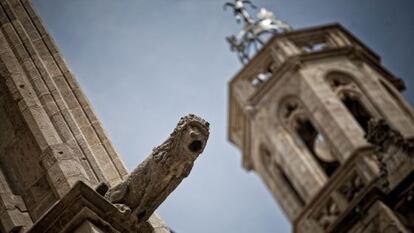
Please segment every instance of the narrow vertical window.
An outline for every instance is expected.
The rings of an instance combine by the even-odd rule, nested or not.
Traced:
[[[414,194],[414,190],[411,190],[407,192],[407,194],[400,199],[402,199],[395,209],[396,213],[400,220],[410,231],[410,232],[414,232],[414,197],[413,199]]]
[[[296,200],[297,200],[300,205],[301,206],[305,206],[305,202],[304,200],[296,189],[293,185],[290,179],[289,178],[280,166],[280,165],[275,163],[274,166],[278,171],[280,175],[281,180],[284,182],[293,195]]]
[[[279,179],[282,184],[286,187],[293,196],[300,206],[304,206],[305,205],[305,201],[304,200],[300,194],[294,186],[292,182],[284,171],[282,167],[275,161],[272,158],[270,151],[265,148],[261,147],[261,154],[263,162],[264,167],[265,165],[266,173],[273,179]]]
[[[368,131],[368,123],[372,117],[371,116],[371,115],[358,99],[359,98],[348,96],[350,95],[345,95],[342,99],[343,104],[345,105],[349,112],[353,115],[354,119],[358,122],[359,126],[366,132]]]
[[[340,165],[339,161],[333,156],[325,139],[322,134],[318,131],[308,119],[299,119],[297,121],[296,132],[298,136],[304,144],[310,153],[324,171],[329,178],[336,170]]]
[[[345,73],[339,72],[332,72],[327,75],[327,81],[331,88],[341,100],[347,109],[351,114],[355,120],[366,133],[368,128],[368,123],[372,117],[372,116],[362,101],[364,99],[364,95],[359,86],[352,78],[351,76]]]

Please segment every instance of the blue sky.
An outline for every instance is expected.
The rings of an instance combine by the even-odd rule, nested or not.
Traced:
[[[245,172],[241,167],[241,157],[239,151],[227,142],[227,83],[241,67],[235,55],[230,52],[224,38],[240,29],[230,13],[222,10],[223,1],[219,0],[72,0],[32,0],[34,4],[64,55],[65,59],[80,82],[130,171],[150,153],[153,147],[161,143],[171,132],[180,116],[194,112],[211,122],[211,136],[205,152],[197,161],[191,174],[163,204],[158,211],[170,226],[178,233],[245,233],[290,232],[290,226],[263,184],[255,174]],[[405,79],[408,89],[404,94],[413,105],[414,101],[413,82],[414,68],[412,64],[414,28],[414,2],[407,0],[272,0],[255,0],[256,5],[275,11],[281,18],[287,21],[295,28],[300,28],[336,22],[341,23],[383,58],[384,65],[399,77]]]

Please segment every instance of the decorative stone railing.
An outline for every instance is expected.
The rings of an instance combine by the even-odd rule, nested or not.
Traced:
[[[376,176],[374,161],[368,157],[369,152],[373,149],[368,149],[362,153],[365,155],[360,154],[349,159],[330,179],[328,183],[304,209],[298,218],[295,223],[295,232],[332,232],[343,217],[349,213],[357,214],[360,210],[359,203],[364,195],[376,187]],[[314,229],[311,231],[308,229]]]
[[[372,120],[369,125],[369,129],[366,137],[369,142],[376,146],[376,154],[380,163],[380,175],[387,179],[385,185],[391,185],[391,189],[394,184],[397,184],[413,170],[414,166],[414,139],[405,139],[401,133],[394,129],[383,119]]]
[[[371,121],[369,131],[367,135],[367,139],[373,146],[360,151],[346,161],[330,179],[326,185],[304,209],[294,223],[294,232],[302,233],[321,232],[345,232],[347,226],[343,226],[348,222],[356,221],[365,214],[366,210],[377,200],[391,192],[408,174],[412,173],[414,169],[414,143],[410,140],[404,139],[400,133],[387,125],[385,121],[381,120]]]

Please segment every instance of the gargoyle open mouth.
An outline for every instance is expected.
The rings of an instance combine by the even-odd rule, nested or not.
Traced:
[[[196,153],[198,152],[202,149],[203,143],[199,140],[195,140],[193,141],[188,145],[188,149],[192,152]]]

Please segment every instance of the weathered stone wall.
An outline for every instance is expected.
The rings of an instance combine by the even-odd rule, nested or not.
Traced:
[[[28,1],[10,0],[1,0],[0,5],[0,73],[1,103],[0,114],[2,131],[0,131],[2,141],[0,150],[2,171],[13,194],[21,197],[24,201],[30,215],[34,221],[58,199],[64,195],[77,180],[83,180],[93,185],[101,181],[112,183],[117,183],[127,174],[126,170],[111,144],[75,79],[68,69],[51,38],[44,28]]]
[[[40,217],[57,198],[52,189],[48,181],[48,177],[41,163],[41,157],[42,153],[25,121],[24,121],[15,101],[12,100],[10,96],[3,94],[0,98],[0,119],[2,128],[0,132],[1,137],[0,150],[0,168],[4,176],[2,180],[3,185],[8,188],[1,191],[6,195],[16,195],[21,197],[24,201],[28,210],[34,221]]]
[[[21,229],[26,229],[57,201],[66,195],[76,182],[80,180],[92,186],[104,181],[112,185],[119,183],[128,173],[115,149],[74,76],[70,71],[56,45],[31,5],[30,0],[0,0],[0,188],[0,228],[2,232],[16,232]]]
[[[56,46],[30,5],[30,1],[10,0],[2,0],[0,16],[1,30],[0,40],[1,44],[0,58],[4,65],[2,77],[16,87],[16,92],[20,94],[22,98],[30,100],[40,108],[49,124],[56,131],[52,134],[59,141],[67,144],[79,158],[91,182],[95,183],[99,181],[118,182],[126,175],[126,170],[106,135],[89,102],[86,98],[73,75],[69,70]]]

